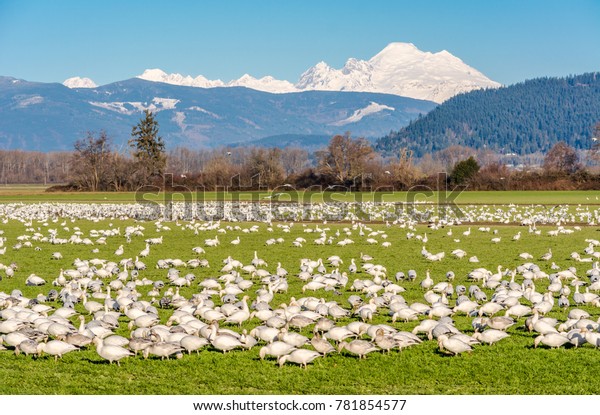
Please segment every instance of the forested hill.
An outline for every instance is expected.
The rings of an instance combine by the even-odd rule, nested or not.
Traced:
[[[393,152],[403,147],[411,148],[417,156],[442,149],[452,145],[459,145],[525,154],[548,150],[555,143],[562,140],[575,148],[586,149],[590,147],[592,130],[595,123],[600,122],[600,72],[561,78],[539,78],[499,89],[477,90],[452,98],[399,131],[391,133],[377,141],[377,149],[386,152]]]

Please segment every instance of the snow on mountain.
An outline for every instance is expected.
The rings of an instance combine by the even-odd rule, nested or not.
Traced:
[[[159,69],[147,69],[140,75],[137,78],[155,82],[159,82],[176,85],[208,88],[224,86],[226,85],[220,80],[209,80],[201,75],[194,78],[190,76],[184,76],[178,73],[168,74]]]
[[[103,102],[89,101],[90,105],[106,109],[124,114],[130,115],[137,112],[142,112],[145,110],[149,110],[156,113],[165,110],[171,110],[176,108],[176,104],[181,101],[177,99],[154,97],[151,103],[143,102],[136,102],[132,101],[126,102]]]
[[[44,102],[44,98],[42,96],[38,95],[33,95],[31,96],[27,96],[19,97],[17,104],[17,108],[23,108],[27,107],[31,105],[41,104]]]
[[[295,85],[285,80],[278,80],[270,76],[257,79],[247,74],[238,79],[225,83],[220,80],[211,81],[201,75],[194,78],[175,73],[168,74],[159,69],[147,69],[139,78],[150,81],[186,86],[200,87],[204,88],[241,86],[270,93],[284,93],[311,90],[366,92],[384,93],[432,101],[440,103],[458,94],[481,88],[497,88],[501,86],[445,50],[435,53],[421,51],[414,44],[396,42],[388,45],[380,52],[367,61],[353,58],[349,58],[342,69],[331,68],[326,62],[320,62],[303,73]]]
[[[281,93],[298,92],[298,89],[290,82],[283,80],[277,80],[271,76],[267,76],[257,79],[247,74],[238,79],[230,81],[226,86],[239,86],[270,93]]]
[[[309,91],[286,94],[275,94],[244,88],[198,88],[156,83],[136,78],[126,80],[91,89],[69,89],[58,83],[31,82],[0,76],[0,149],[24,149],[40,151],[72,151],[73,142],[81,138],[81,131],[106,131],[114,140],[116,146],[127,145],[127,136],[145,109],[155,112],[160,125],[161,134],[169,148],[184,147],[195,149],[264,140],[282,148],[290,143],[310,143],[315,147],[326,145],[331,136],[343,133],[350,128],[354,136],[370,139],[380,137],[407,124],[421,114],[426,114],[436,107],[435,103],[392,95],[357,92]],[[341,126],[332,125],[341,121]]]
[[[335,69],[322,62],[306,71],[295,86],[302,90],[341,90],[363,92],[378,92],[434,101],[440,103],[459,93],[482,88],[498,88],[500,84],[489,79],[479,72],[445,50],[437,53],[423,52],[411,43],[392,43],[368,61],[350,58],[342,69]]]
[[[366,116],[385,110],[393,111],[396,109],[389,106],[376,103],[371,101],[367,107],[355,110],[351,116],[345,119],[332,123],[330,124],[336,126],[341,126],[349,124],[358,122]]]
[[[74,77],[66,79],[63,83],[63,85],[69,88],[96,88],[97,86],[95,82],[89,78]]]

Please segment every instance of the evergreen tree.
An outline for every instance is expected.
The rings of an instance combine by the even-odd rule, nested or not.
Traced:
[[[455,184],[466,184],[472,178],[476,175],[480,168],[478,163],[472,156],[467,159],[457,162],[454,167],[451,173],[451,178]]]
[[[145,116],[139,123],[132,128],[131,138],[128,143],[134,150],[133,154],[137,162],[143,184],[148,184],[148,180],[157,177],[162,177],[166,165],[165,146],[162,138],[158,134],[159,127],[153,113],[148,110],[144,111]]]

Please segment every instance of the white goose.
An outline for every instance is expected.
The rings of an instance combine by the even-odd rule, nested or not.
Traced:
[[[287,361],[292,362],[298,364],[302,366],[306,369],[308,363],[312,362],[316,358],[322,356],[317,352],[312,350],[304,349],[298,349],[287,355],[283,355],[278,359],[278,363],[281,368]]]
[[[116,361],[118,366],[120,366],[120,360],[128,356],[132,356],[134,354],[132,352],[122,347],[116,346],[104,345],[102,339],[98,337],[94,337],[93,341],[96,345],[96,350],[99,356],[111,363]]]
[[[289,344],[281,341],[275,341],[261,348],[259,352],[259,356],[262,361],[267,355],[269,355],[278,358],[284,355],[287,355],[298,349],[294,346]]]
[[[229,351],[239,347],[243,347],[243,345],[238,338],[226,333],[219,333],[218,329],[218,325],[215,321],[211,325],[211,331],[208,339],[211,343],[214,348],[225,353]]]
[[[38,344],[37,348],[38,356],[41,356],[43,352],[44,352],[55,357],[55,361],[57,361],[59,357],[67,353],[78,349],[77,347],[65,342],[58,340],[52,340],[47,343],[42,343]]]

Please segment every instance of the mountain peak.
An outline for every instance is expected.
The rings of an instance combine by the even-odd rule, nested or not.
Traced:
[[[284,93],[311,90],[370,92],[391,94],[441,103],[457,94],[481,88],[498,88],[500,84],[489,79],[480,72],[469,66],[446,50],[435,53],[420,50],[413,43],[401,42],[392,42],[369,60],[349,58],[341,69],[334,68],[322,61],[305,71],[295,85],[285,80],[279,80],[269,76],[258,79],[248,74],[224,84],[221,80],[212,81],[200,75],[194,78],[175,73],[168,74],[159,69],[148,69],[138,77],[149,81],[206,88],[226,86],[240,86],[272,93]]]
[[[75,77],[74,77],[66,79],[63,83],[63,85],[67,87],[72,89],[75,88],[95,88],[98,86],[97,85],[94,81],[89,78]]]
[[[297,92],[297,89],[290,82],[283,80],[278,80],[269,75],[258,79],[248,74],[245,74],[237,80],[230,81],[226,86],[240,86],[260,91],[272,93],[282,93]]]
[[[146,80],[158,82],[162,79],[163,79],[167,76],[166,72],[165,72],[160,69],[157,68],[153,69],[146,69],[142,74],[137,76],[137,78],[138,78]]]
[[[421,51],[413,43],[393,42],[367,61],[350,58],[341,70],[334,69],[322,62],[307,70],[301,77],[295,87],[305,90],[338,90],[385,93],[433,101],[440,103],[460,93],[482,88],[495,88],[501,85],[489,79],[475,69],[467,65],[461,60],[445,50],[435,53]]]
[[[391,42],[379,53],[386,53],[394,51],[394,52],[399,51],[416,51],[421,52],[413,43],[403,42]]]
[[[178,73],[168,74],[160,69],[146,69],[142,74],[137,76],[137,78],[153,82],[160,82],[175,85],[208,88],[224,86],[224,83],[220,80],[210,80],[199,74],[195,79],[188,75],[184,76]]]

